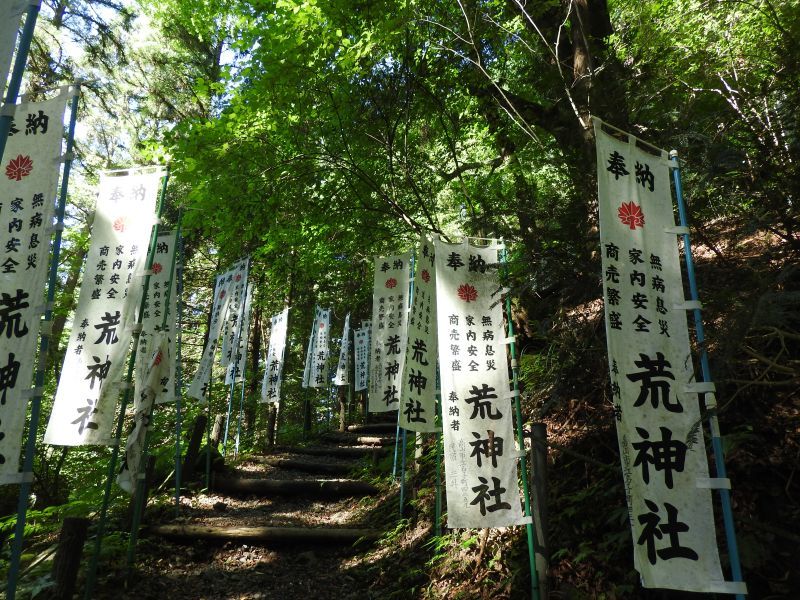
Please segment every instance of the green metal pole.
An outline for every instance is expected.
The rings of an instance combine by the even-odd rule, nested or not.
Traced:
[[[437,414],[440,427],[436,434],[435,446],[436,460],[435,502],[435,535],[439,538],[442,534],[442,502],[443,498],[442,489],[442,451],[443,433],[441,430],[443,423],[440,382],[440,375],[437,360],[436,381],[436,392]]]
[[[182,415],[182,393],[183,387],[181,358],[182,326],[183,268],[184,254],[183,241],[181,233],[182,213],[179,213],[177,242],[179,255],[176,286],[177,299],[176,308],[177,312],[176,323],[176,380],[174,384],[176,403],[176,424],[175,428],[176,442],[175,465],[175,498],[176,516],[180,516],[181,475],[182,463],[181,459]]]
[[[510,294],[506,294],[505,307],[508,324],[508,338],[511,340],[509,346],[512,370],[514,398],[514,407],[517,441],[520,448],[524,449],[524,441],[521,406],[519,392],[519,367],[516,356],[516,345],[514,339],[514,334]],[[529,557],[529,566],[531,574],[531,597],[535,600],[539,600],[540,596],[539,589],[539,580],[535,562],[535,549],[537,545],[533,523],[529,522],[526,527]],[[527,473],[527,461],[524,451],[520,457],[520,466],[523,474],[522,479],[524,502],[525,516],[532,519],[531,501]],[[506,256],[506,250],[501,250],[501,263],[504,267],[507,263]]]
[[[105,527],[113,482],[116,471],[120,441],[124,424],[126,410],[131,397],[131,384],[138,351],[138,334],[133,335],[133,345],[126,375],[126,387],[121,405],[114,438],[116,442],[113,447],[108,472],[93,553],[87,576],[84,596],[84,600],[91,600],[96,579],[96,575]],[[136,324],[140,325],[146,302],[150,279],[150,273],[154,258],[158,233],[158,221],[152,229],[146,262],[146,270]],[[162,182],[162,186],[156,212],[157,220],[161,218],[166,188],[169,177],[169,169],[167,169]]]
[[[80,83],[76,83],[72,98],[66,148],[66,156],[58,203],[56,210],[56,226],[49,272],[46,307],[44,317],[44,323],[52,323],[52,305],[55,295],[66,201],[72,161],[69,157],[73,151],[77,112],[80,93]],[[28,502],[32,481],[27,481],[23,478],[18,497],[18,507],[8,575],[6,596],[8,600],[14,600],[19,572]],[[28,473],[33,474],[33,463],[41,409],[41,394],[36,394],[31,401],[31,414],[22,471],[23,476]],[[35,390],[44,386],[46,365],[50,338],[49,334],[43,333],[40,340],[39,355],[39,362],[35,376]]]
[[[142,444],[142,450],[137,471],[136,490],[134,497],[134,510],[127,552],[127,569],[130,576],[135,560],[135,552],[138,539],[138,532],[145,505],[144,493],[146,488],[146,482],[142,475],[146,475],[146,468],[149,453],[150,429],[155,406],[155,397],[148,411],[147,423]],[[166,303],[167,308],[163,313],[161,326],[162,332],[166,327],[169,314],[169,307],[171,302],[172,284],[167,288]],[[170,271],[171,275],[170,282],[176,277],[176,263],[178,255],[177,248],[173,248],[173,253]],[[176,245],[180,236],[180,222],[175,237]]]

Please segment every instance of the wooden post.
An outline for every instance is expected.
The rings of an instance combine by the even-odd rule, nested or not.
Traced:
[[[536,566],[539,577],[540,600],[547,600],[549,596],[548,582],[549,552],[547,545],[548,511],[547,499],[548,489],[547,458],[548,447],[547,440],[547,428],[545,423],[533,423],[531,431],[531,483],[534,526],[536,530]]]
[[[222,437],[223,429],[223,425],[225,421],[225,414],[218,414],[215,418],[211,434],[210,441],[212,448],[218,449]]]
[[[270,404],[268,408],[267,440],[267,451],[273,451],[275,444],[275,439],[277,420],[278,407],[277,404]]]
[[[55,585],[52,593],[49,597],[55,600],[72,600],[78,572],[81,562],[84,543],[86,539],[89,522],[88,518],[65,517],[59,537],[57,550],[54,558],[52,574]]]
[[[207,418],[205,414],[200,414],[195,420],[182,467],[182,475],[184,481],[190,481],[194,475],[195,469],[195,465],[197,461],[204,433],[206,428]]]
[[[347,386],[339,386],[337,389],[337,394],[339,406],[339,426],[338,431],[345,432],[347,424]]]
[[[148,499],[151,485],[154,478],[156,460],[155,456],[149,455],[147,458],[147,464],[145,469],[143,486],[140,487],[135,484],[135,491],[131,498],[125,523],[125,529],[130,530],[132,526],[137,503],[139,504],[142,516]],[[138,492],[141,488],[141,498],[140,500]]]

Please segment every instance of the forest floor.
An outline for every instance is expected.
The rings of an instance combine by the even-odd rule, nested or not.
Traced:
[[[375,569],[380,570],[380,548],[371,542],[326,544],[316,541],[275,544],[245,543],[236,540],[224,541],[193,540],[187,543],[152,535],[145,530],[138,546],[135,570],[130,575],[126,589],[121,589],[119,577],[125,566],[110,564],[98,581],[96,598],[183,599],[203,600],[222,599],[335,599],[340,600],[385,597],[385,591],[376,587]],[[182,497],[179,517],[174,506],[162,505],[148,512],[147,524],[199,525],[223,529],[247,527],[340,528],[374,528],[387,523],[397,519],[397,486],[382,485],[378,496],[319,499],[296,497],[237,497],[219,492],[201,493]],[[342,478],[275,467],[246,459],[234,465],[238,476],[258,479],[303,481]],[[278,452],[269,457],[301,459],[309,462],[349,464],[362,473],[368,473],[368,460],[348,463],[326,456],[305,457],[289,452]]]

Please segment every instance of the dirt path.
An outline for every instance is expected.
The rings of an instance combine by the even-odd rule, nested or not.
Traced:
[[[127,589],[121,585],[120,574],[124,572],[124,564],[110,566],[99,578],[96,597],[100,599],[167,599],[171,600],[254,599],[361,599],[378,597],[378,590],[369,589],[374,583],[363,557],[370,547],[369,541],[355,546],[315,542],[261,543],[224,542],[193,539],[187,542],[162,537],[143,531],[137,550],[136,570]],[[373,497],[318,498],[277,496],[266,498],[252,496],[238,497],[218,492],[183,497],[180,517],[175,516],[174,506],[149,511],[148,522],[152,525],[200,525],[229,531],[236,527],[346,528],[376,528],[371,512],[379,500]],[[309,481],[342,479],[341,475],[316,474],[264,464],[264,459],[284,459],[358,467],[369,463],[371,446],[347,444],[345,438],[328,441],[329,447],[360,447],[367,451],[366,458],[360,461],[338,459],[330,456],[310,456],[299,451],[281,452],[243,462],[225,475],[250,479]]]

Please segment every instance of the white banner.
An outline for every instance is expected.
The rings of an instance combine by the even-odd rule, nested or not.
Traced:
[[[286,342],[289,308],[287,307],[280,313],[271,317],[271,327],[266,366],[262,383],[261,402],[279,404],[280,400],[283,367]]]
[[[446,244],[437,240],[435,246],[438,326],[447,500],[448,528],[485,528],[523,524],[530,521],[522,513],[518,480],[517,458],[512,417],[512,396],[510,390],[498,272],[498,246],[476,247],[465,241],[460,244]]]
[[[167,335],[168,353],[170,357],[176,357],[177,277],[173,270],[177,271],[177,266],[174,261],[177,250],[177,231],[158,235],[147,296],[141,320],[142,326],[137,354],[134,398],[139,398],[149,371],[148,363],[153,355],[153,341],[159,332]],[[157,404],[175,401],[176,392],[176,360],[169,361],[155,395],[155,400]]]
[[[165,333],[159,332],[151,339],[150,347],[154,348],[142,363],[145,372],[142,383],[134,399],[134,426],[127,439],[125,453],[120,472],[117,477],[117,482],[120,487],[129,494],[133,494],[136,486],[137,476],[140,472],[142,453],[150,421],[150,413],[155,399],[163,386],[161,382],[169,374],[169,365],[175,363],[174,358],[170,354],[170,343]]]
[[[21,21],[21,15],[25,12],[29,2],[22,0],[4,0],[0,5],[0,98],[5,99],[5,90],[10,70],[12,57],[14,53],[15,44]]]
[[[701,488],[709,477],[697,391],[690,391],[694,380],[685,309],[677,238],[672,204],[668,156],[663,150],[653,154],[640,149],[631,135],[623,142],[603,131],[602,123],[595,118],[602,260],[607,342],[618,437],[634,545],[634,562],[644,586],[710,593],[723,578],[719,562],[710,490]]]
[[[45,443],[59,445],[110,444],[117,400],[122,387],[136,308],[142,293],[141,273],[145,265],[149,241],[155,218],[154,213],[163,172],[161,168],[120,172],[101,173],[99,195],[96,206],[91,242],[85,265],[79,297],[53,408],[44,439]]]
[[[48,272],[48,261],[59,169],[63,123],[67,94],[63,93],[55,99],[39,103],[29,103],[18,106],[15,121],[22,123],[31,119],[31,127],[19,130],[8,139],[0,177],[0,483],[12,481],[18,470],[21,439],[35,366],[40,319],[44,311],[45,296],[43,292]]]
[[[244,272],[238,272],[233,275],[232,284],[230,290],[230,303],[227,315],[225,319],[222,341],[222,348],[219,361],[220,366],[227,367],[234,359],[234,349],[238,345],[242,332],[243,316],[248,308],[246,292],[248,287],[249,258],[247,258]],[[230,384],[230,373],[226,373],[226,383]]]
[[[370,360],[368,412],[390,412],[398,409],[403,384],[401,377],[405,355],[405,346],[407,339],[407,322],[410,260],[412,253],[408,252],[397,256],[378,257],[374,259],[374,273],[371,353]]]
[[[438,350],[436,308],[436,276],[434,244],[422,236],[420,240],[418,255],[415,265],[412,306],[408,326],[406,353],[403,371],[399,423],[401,428],[419,432],[433,432],[438,430],[435,419],[436,409],[436,381]]]
[[[354,331],[354,357],[355,361],[354,376],[355,378],[354,391],[359,391],[367,389],[368,383],[371,323],[370,321],[362,321],[362,327]]]
[[[247,345],[249,338],[249,332],[251,311],[253,292],[253,286],[249,284],[246,287],[244,306],[240,309],[239,321],[233,346],[238,349],[228,364],[226,370],[226,377],[225,381],[226,385],[230,385],[234,380],[234,375],[236,383],[243,382],[246,371],[247,349]]]
[[[339,358],[333,384],[337,386],[342,386],[349,385],[350,351],[350,313],[347,313],[341,340]]]
[[[196,399],[203,403],[207,402],[207,397],[211,381],[211,375],[215,354],[218,347],[218,342],[223,325],[227,316],[232,297],[231,290],[235,283],[240,282],[247,272],[249,259],[241,259],[229,270],[216,277],[212,309],[207,341],[199,364],[193,380],[187,392],[188,396]]]
[[[330,309],[315,307],[315,318],[307,352],[306,363],[304,374],[303,387],[322,388],[328,386],[327,373],[327,363],[329,355],[329,343]]]

